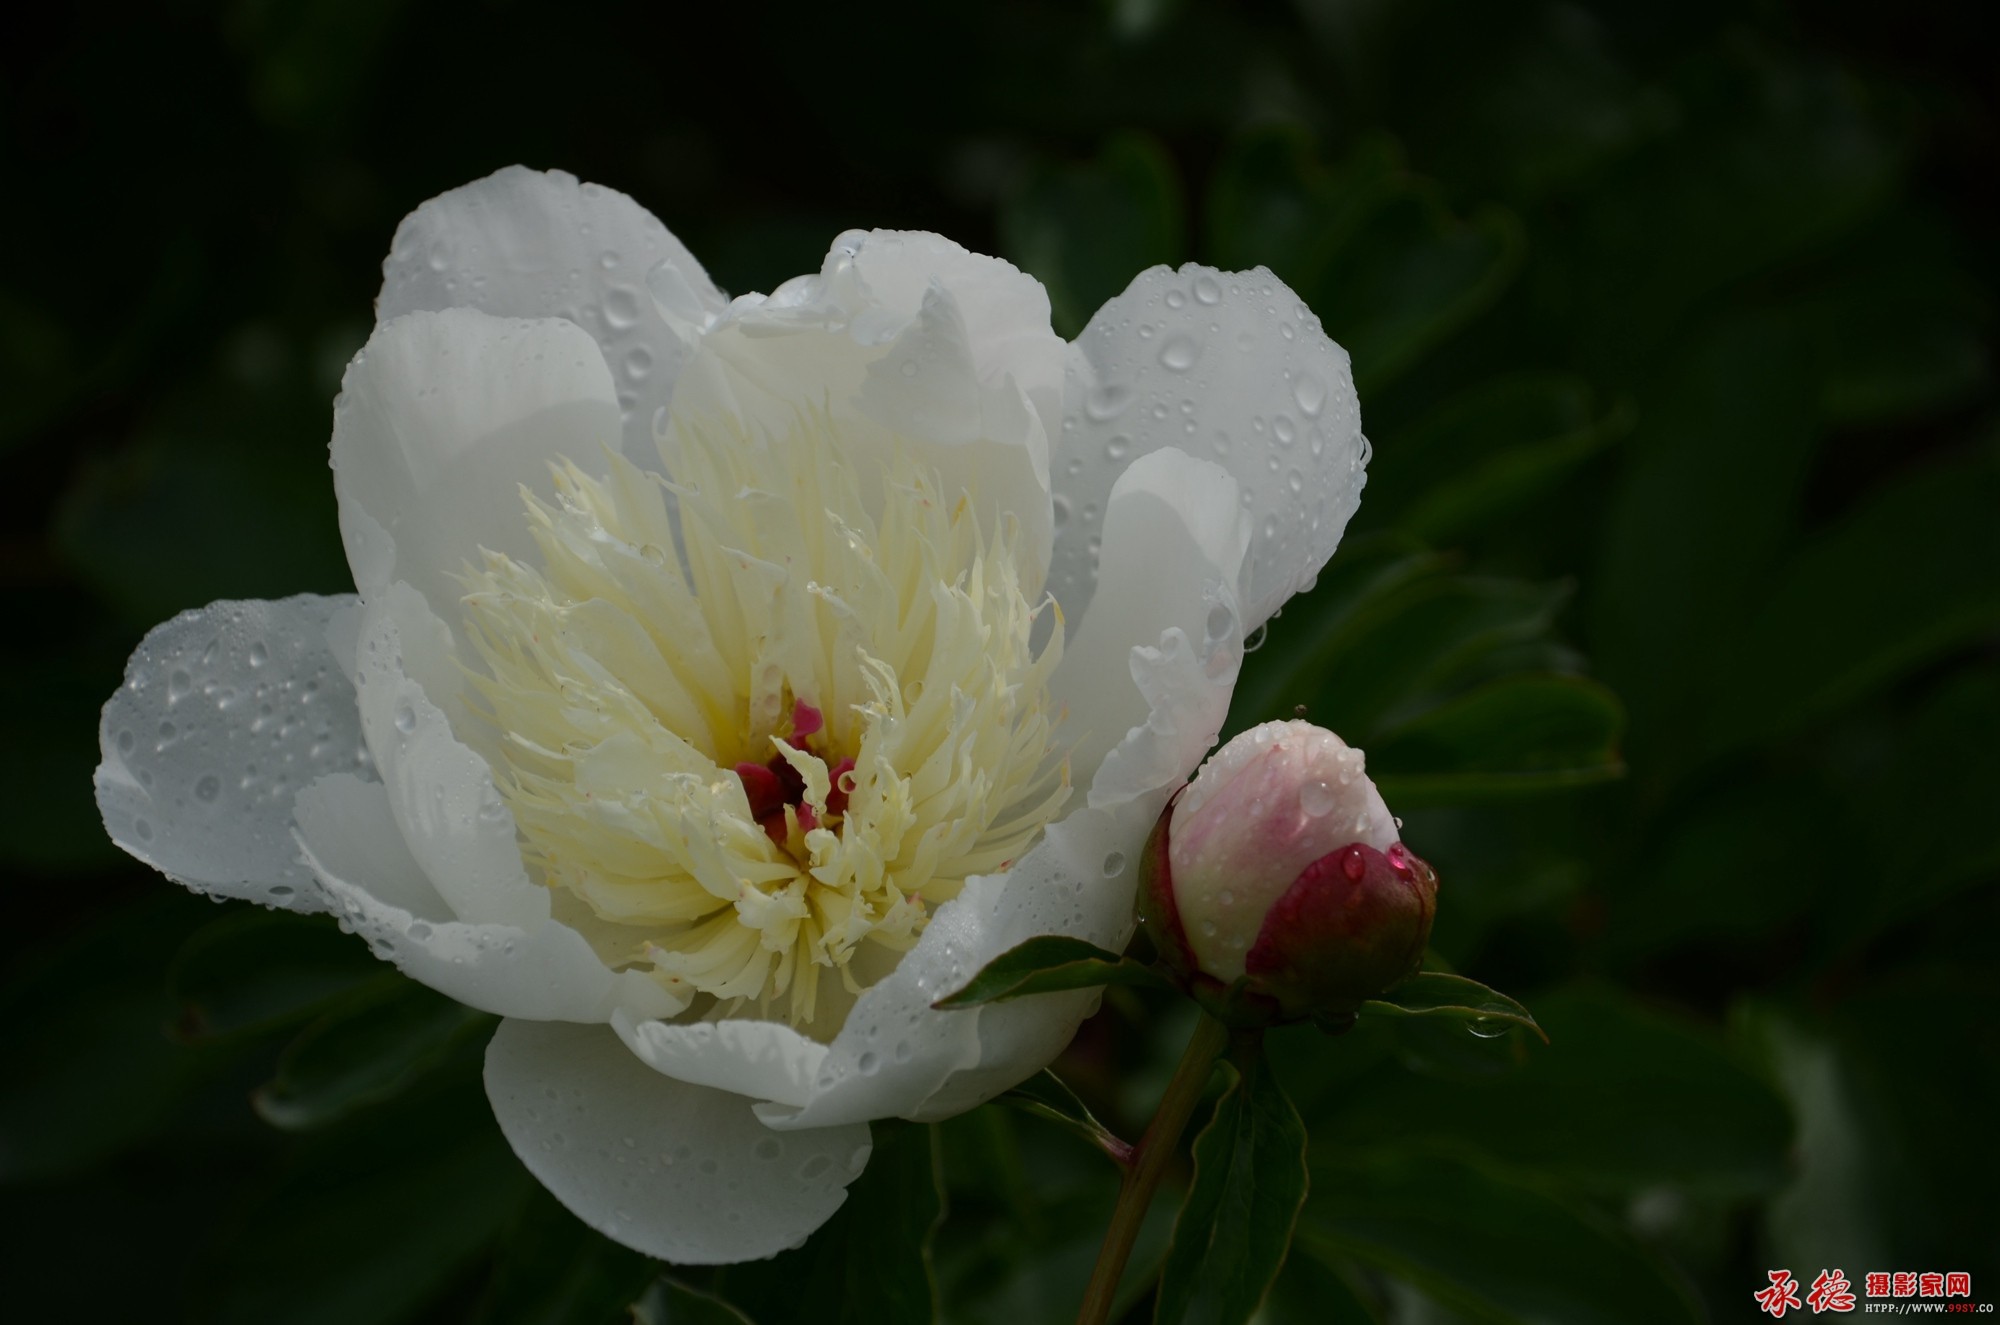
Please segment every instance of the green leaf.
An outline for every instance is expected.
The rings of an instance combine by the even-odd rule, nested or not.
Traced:
[[[864,1173],[849,1187],[847,1199],[835,1216],[803,1246],[753,1267],[725,1269],[712,1287],[759,1325],[813,1322],[817,1325],[931,1325],[937,1308],[930,1244],[945,1211],[935,1127],[891,1120],[873,1123],[874,1149]]]
[[[1028,940],[993,959],[962,988],[932,1004],[938,1009],[959,1009],[1041,993],[1065,991],[1114,984],[1170,988],[1169,982],[1147,965],[1099,948],[1085,941],[1061,935],[1042,935]]]
[[[1314,1154],[1312,1190],[1299,1231],[1300,1246],[1317,1257],[1352,1257],[1413,1284],[1445,1305],[1484,1321],[1578,1325],[1693,1325],[1707,1318],[1684,1281],[1597,1210],[1543,1185],[1501,1177],[1475,1165],[1441,1156],[1383,1152],[1369,1144],[1364,1152],[1322,1146]]]
[[[759,1325],[752,1319],[720,1299],[698,1291],[670,1277],[662,1277],[656,1281],[641,1300],[632,1306],[630,1318],[632,1325]]]
[[[463,1044],[449,1066],[391,1105],[311,1135],[292,1148],[283,1167],[218,1239],[219,1259],[208,1275],[210,1301],[187,1316],[221,1325],[394,1325],[426,1318],[447,1295],[455,1295],[536,1187],[493,1121],[482,1085],[480,1047]]]
[[[1234,733],[1266,720],[1291,716],[1295,706],[1319,698],[1321,672],[1341,656],[1351,640],[1394,611],[1409,588],[1441,572],[1449,562],[1406,536],[1376,535],[1345,542],[1312,588],[1289,603],[1290,612],[1271,624],[1263,647],[1247,654],[1231,706],[1228,730]]]
[[[1798,314],[1812,348],[1818,377],[1820,412],[1829,423],[1844,427],[1880,427],[1940,413],[1975,397],[1989,376],[1986,330],[1991,311],[1978,278],[1955,252],[1957,238],[1941,225],[1903,213],[1869,234],[1858,259],[1847,264],[1839,280],[1827,283],[1802,301]]]
[[[1427,1072],[1406,1070],[1401,1028],[1430,1025],[1468,1047],[1494,1048],[1451,1023],[1366,1017],[1335,1049],[1351,1058],[1386,1047],[1388,1053],[1361,1072],[1308,1084],[1293,1073],[1302,1107],[1319,1135],[1361,1139],[1379,1153],[1445,1152],[1473,1157],[1491,1168],[1592,1193],[1624,1197],[1659,1188],[1732,1199],[1774,1191],[1786,1179],[1793,1136],[1791,1115],[1768,1081],[1706,1025],[1644,1007],[1615,990],[1586,988],[1537,994],[1535,1015],[1554,1041],[1551,1050],[1528,1052],[1509,1072],[1454,1072],[1448,1085]],[[1274,1058],[1288,1067],[1291,1059],[1274,1048]]]
[[[1004,254],[1047,286],[1056,329],[1067,337],[1074,337],[1104,302],[1123,291],[1137,273],[1154,265],[1182,261],[1185,223],[1181,187],[1172,159],[1155,139],[1139,132],[1113,135],[1094,161],[1043,170],[1000,214],[999,231]]]
[[[1400,805],[1476,799],[1573,787],[1617,778],[1625,769],[1616,749],[1625,718],[1618,700],[1604,686],[1583,678],[1553,675],[1520,675],[1497,680],[1384,733],[1368,745],[1369,771],[1387,801]]]
[[[1717,702],[1739,687],[1731,654],[1793,536],[1799,497],[1818,439],[1808,368],[1797,328],[1783,318],[1738,314],[1696,341],[1639,396],[1641,417],[1623,449],[1623,470],[1603,502],[1604,543],[1588,586],[1593,659],[1634,715],[1632,745],[1654,778],[1670,776],[1695,753]]]
[[[1492,378],[1452,398],[1411,425],[1377,437],[1360,518],[1369,529],[1389,524],[1427,541],[1448,544],[1485,529],[1568,476],[1576,466],[1630,426],[1630,407],[1602,408],[1588,382],[1570,373],[1524,372]]]
[[[1102,1124],[1076,1094],[1050,1070],[1045,1069],[996,1098],[996,1102],[1057,1124],[1122,1163],[1129,1162],[1131,1147]]]
[[[1228,1067],[1231,1083],[1193,1147],[1194,1177],[1180,1214],[1161,1277],[1155,1319],[1161,1325],[1241,1325],[1256,1314],[1283,1264],[1307,1189],[1306,1130],[1294,1106],[1270,1070],[1260,1043],[1242,1064]]]
[[[1217,261],[1227,269],[1267,264],[1319,312],[1329,333],[1352,353],[1357,384],[1366,398],[1489,305],[1513,277],[1523,250],[1519,222],[1500,208],[1483,208],[1462,219],[1446,209],[1436,189],[1405,174],[1398,150],[1385,138],[1371,137],[1333,171],[1321,166],[1307,139],[1291,129],[1247,133],[1233,145],[1214,177],[1206,207]]]
[[[133,902],[118,907],[8,984],[0,998],[0,1015],[10,1035],[6,1089],[0,1091],[0,1178],[16,1181],[77,1171],[118,1153],[164,1129],[198,1089],[234,1058],[225,1047],[177,1045],[165,1031],[177,1009],[164,990],[164,968],[175,945],[215,912],[208,904],[174,888],[159,884]]]
[[[637,1301],[657,1274],[657,1266],[646,1256],[614,1242],[586,1226],[544,1190],[537,1188],[497,1244],[494,1257],[495,1271],[471,1325],[628,1325]],[[733,1314],[722,1319],[741,1321]]]
[[[1718,671],[1728,679],[1707,716],[1712,749],[1731,749],[1794,731],[1919,668],[1928,661],[2000,628],[2000,466],[1989,451],[1931,467],[1884,487],[1838,523],[1814,536],[1783,569],[1748,629],[1725,643]]]
[[[406,979],[398,979],[367,998],[344,1003],[306,1028],[280,1055],[274,1077],[253,1095],[257,1112],[275,1126],[291,1131],[323,1127],[364,1107],[395,1096],[445,1057],[454,1047],[484,1036],[497,1021],[489,1014],[475,1011]]]
[[[1515,1026],[1531,1031],[1546,1043],[1549,1038],[1525,1006],[1467,977],[1430,970],[1413,975],[1380,996],[1363,1004],[1363,1012],[1416,1017],[1440,1017],[1467,1022],[1473,1034],[1492,1038]]]
[[[177,1031],[190,1039],[263,1032],[301,1020],[332,1000],[370,982],[395,978],[359,939],[340,931],[330,918],[256,908],[235,909],[194,934],[176,955],[167,976],[169,992],[183,1004]]]
[[[1271,1325],[1377,1325],[1383,1317],[1356,1286],[1352,1271],[1344,1266],[1336,1268],[1336,1259],[1314,1254],[1319,1249],[1303,1238],[1295,1241],[1258,1321]]]
[[[1259,720],[1289,716],[1302,703],[1313,721],[1337,731],[1372,755],[1382,735],[1495,674],[1510,675],[1522,667],[1521,651],[1545,643],[1555,616],[1569,596],[1568,585],[1451,574],[1448,562],[1406,538],[1383,536],[1343,549],[1311,591],[1288,606],[1285,616],[1272,625],[1269,643],[1252,655],[1232,711],[1232,730]]]

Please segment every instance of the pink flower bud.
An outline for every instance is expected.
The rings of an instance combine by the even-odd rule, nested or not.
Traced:
[[[1141,912],[1163,960],[1208,1002],[1243,982],[1229,1010],[1237,1018],[1344,1016],[1418,968],[1434,917],[1437,875],[1398,841],[1398,825],[1363,769],[1363,756],[1333,733],[1296,720],[1264,724],[1235,738],[1210,758],[1159,819],[1144,864]]]

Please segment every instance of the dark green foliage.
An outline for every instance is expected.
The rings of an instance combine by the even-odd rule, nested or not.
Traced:
[[[0,1217],[12,1231],[0,1315],[58,1321],[127,1301],[166,1322],[923,1322],[1006,1325],[1073,1317],[1119,1176],[1091,1145],[1138,1136],[1188,1030],[1173,995],[1116,985],[1050,1078],[947,1124],[878,1126],[874,1160],[827,1231],[772,1265],[673,1269],[671,1280],[561,1212],[508,1153],[478,1085],[485,1020],[410,985],[325,921],[209,908],[110,848],[89,798],[96,714],[146,627],[206,600],[346,587],[324,447],[341,366],[362,340],[394,224],[422,199],[514,160],[569,169],[637,195],[739,293],[817,268],[831,236],[852,225],[935,229],[1039,275],[1067,335],[1147,264],[1193,260],[1275,271],[1351,351],[1374,456],[1361,513],[1315,587],[1286,607],[1245,667],[1228,730],[1306,710],[1363,749],[1412,847],[1441,872],[1433,964],[1516,994],[1550,1036],[1473,1034],[1454,1016],[1365,1013],[1346,1033],[1272,1032],[1269,1060],[1310,1134],[1311,1195],[1263,1318],[1300,1322],[1736,1320],[1768,1270],[1959,1268],[2000,1283],[1994,934],[2000,918],[2000,418],[1994,411],[1994,19],[1989,5],[1394,0],[935,6],[905,16],[793,7],[573,9],[311,3],[218,9],[111,4],[7,42],[8,269],[0,277],[0,448],[15,499],[0,565],[10,635],[0,654],[0,848],[7,860]],[[1120,1291],[1123,1325],[1150,1319],[1191,1168],[1182,1159],[1150,1215]],[[1170,1309],[1223,1283],[1170,1277]],[[1240,1092],[1207,1135],[1241,1135]]]

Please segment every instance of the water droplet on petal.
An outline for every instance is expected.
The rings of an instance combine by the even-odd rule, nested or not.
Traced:
[[[1182,334],[1177,334],[1168,338],[1160,350],[1160,362],[1169,369],[1176,372],[1185,371],[1193,366],[1199,356],[1199,347],[1192,338]]]
[[[1300,410],[1309,418],[1316,418],[1322,412],[1326,399],[1326,389],[1317,377],[1302,372],[1294,382],[1293,393]]]
[[[398,730],[406,734],[413,732],[417,724],[417,718],[412,706],[408,704],[402,704],[396,710],[394,716],[394,723]]]
[[[1300,810],[1312,818],[1322,817],[1331,811],[1335,803],[1336,793],[1334,787],[1324,780],[1316,780],[1305,784],[1301,789],[1299,795]]]
[[[1093,389],[1088,394],[1085,401],[1085,412],[1094,422],[1106,422],[1115,418],[1131,404],[1132,394],[1128,388],[1113,384],[1106,384]]]
[[[640,306],[637,291],[630,287],[618,286],[608,290],[603,299],[603,314],[607,326],[616,331],[628,330],[637,324],[640,314]]]
[[[1198,275],[1192,288],[1196,300],[1205,305],[1214,305],[1220,302],[1221,294],[1220,287],[1214,278],[1206,274]]]
[[[197,799],[205,803],[212,803],[218,798],[221,790],[220,778],[213,774],[208,774],[200,778],[193,791]]]

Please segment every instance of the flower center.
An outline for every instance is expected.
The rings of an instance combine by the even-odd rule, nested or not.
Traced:
[[[900,447],[881,465],[849,463],[831,419],[808,415],[783,436],[755,439],[733,426],[681,427],[677,482],[670,485],[614,455],[605,479],[559,467],[553,504],[523,493],[544,564],[537,569],[492,552],[466,577],[465,622],[484,669],[473,676],[499,735],[496,777],[517,821],[528,858],[558,895],[559,913],[618,967],[646,970],[700,1015],[735,1015],[747,1006],[830,1036],[857,992],[889,969],[969,876],[1010,866],[1069,797],[1068,765],[1054,741],[1047,681],[1060,657],[1060,629],[1038,654],[1029,643],[1036,613],[1019,581],[1011,516],[989,537],[962,496],[952,503]],[[664,493],[678,494],[685,560],[677,556]],[[838,973],[830,998],[820,976]]]

